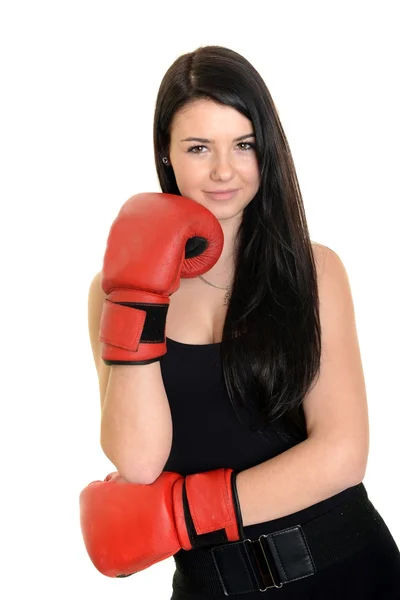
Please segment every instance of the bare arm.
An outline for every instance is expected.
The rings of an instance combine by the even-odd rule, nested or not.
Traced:
[[[322,354],[320,374],[316,384],[303,401],[308,434],[308,439],[274,458],[240,473],[237,478],[239,499],[242,509],[245,525],[267,521],[296,512],[323,500],[361,482],[366,472],[369,448],[369,427],[367,397],[356,325],[354,307],[348,275],[342,262],[335,252],[324,246],[318,246],[316,251],[320,260],[318,276],[322,341]]]
[[[101,316],[105,295],[101,287],[101,273],[98,273],[91,282],[88,301],[88,316],[90,340],[99,383],[101,410],[101,430],[100,443],[105,454],[124,478],[128,481],[139,483],[149,483],[159,476],[168,458],[172,442],[172,423],[169,405],[162,379],[160,363],[156,362],[146,365],[126,365],[107,366],[101,358],[101,344],[98,338]]]
[[[345,450],[339,446],[335,446],[319,439],[311,437],[275,457],[267,461],[239,473],[236,480],[239,500],[241,508],[244,526],[260,523],[279,518],[304,509],[314,504],[322,501],[362,481],[362,474],[355,469]]]
[[[148,365],[124,366],[111,366],[107,391],[102,410],[101,425],[101,445],[105,453],[120,473],[126,480],[139,483],[150,483],[160,474],[168,458],[172,442],[172,424],[170,410],[161,375],[160,362],[155,362]]]

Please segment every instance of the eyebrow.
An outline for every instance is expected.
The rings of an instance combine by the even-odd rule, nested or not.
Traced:
[[[214,141],[205,138],[189,137],[179,141],[183,142],[192,141],[197,141],[203,143],[214,143]],[[255,138],[255,134],[251,133],[249,134],[243,135],[239,137],[234,139],[233,141],[240,141],[247,138],[251,137]]]

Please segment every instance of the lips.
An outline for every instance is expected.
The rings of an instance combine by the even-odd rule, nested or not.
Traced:
[[[205,192],[207,195],[209,197],[216,200],[226,200],[230,199],[236,195],[239,190],[235,189],[236,190],[230,190],[223,192]]]
[[[227,193],[232,192],[237,190],[237,188],[228,188],[230,189],[212,190],[211,190],[206,193],[218,194],[223,193]]]

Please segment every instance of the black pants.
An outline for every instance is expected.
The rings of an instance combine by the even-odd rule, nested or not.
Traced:
[[[220,600],[229,598],[233,600],[268,600],[272,599],[281,600],[400,600],[400,551],[389,530],[385,525],[370,544],[361,551],[355,554],[349,559],[331,566],[306,578],[291,582],[278,589],[274,588],[269,589],[265,592],[255,592],[233,596],[217,595],[208,596],[183,593],[173,581],[173,593],[170,600]]]

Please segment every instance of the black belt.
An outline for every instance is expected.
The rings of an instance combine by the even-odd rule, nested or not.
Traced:
[[[353,488],[345,501],[323,514],[305,522],[260,536],[256,539],[229,543],[209,548],[178,552],[174,557],[177,568],[174,575],[174,585],[186,592],[209,595],[216,594],[234,595],[257,591],[263,592],[271,588],[279,588],[286,584],[312,575],[333,564],[344,560],[367,545],[385,524],[382,518],[369,500],[365,486],[361,483]]]

